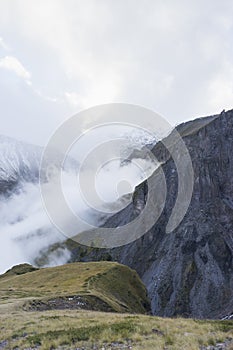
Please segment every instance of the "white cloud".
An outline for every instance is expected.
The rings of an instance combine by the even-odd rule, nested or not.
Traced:
[[[233,62],[232,38],[233,34],[233,1],[220,2],[216,0],[197,1],[173,0],[164,1],[119,0],[85,1],[77,0],[43,0],[36,2],[29,0],[20,0],[11,7],[10,2],[0,2],[0,33],[12,32],[9,43],[20,52],[14,55],[28,62],[33,73],[33,87],[38,97],[55,96],[55,98],[44,98],[49,102],[53,102],[55,115],[59,113],[62,105],[67,115],[97,104],[113,102],[135,103],[153,109],[162,114],[173,124],[201,115],[216,113],[227,106],[231,107],[231,87],[232,77],[223,70],[224,61]],[[220,92],[220,86],[224,86],[225,93]],[[52,118],[51,113],[47,114]]]
[[[33,88],[33,92],[43,99],[48,101],[51,102],[55,103],[57,102],[61,102],[61,101],[58,97],[54,97],[48,96],[43,93],[38,89]]]
[[[223,109],[233,109],[233,64],[227,61],[223,63],[223,64],[213,77],[209,84],[208,91],[209,97],[208,101],[209,101],[210,108],[214,111],[220,111]]]
[[[20,78],[24,80],[27,84],[27,85],[31,87],[33,92],[40,97],[48,101],[53,102],[57,102],[60,100],[56,97],[52,97],[48,96],[42,92],[40,91],[42,90],[33,87],[32,84],[31,78],[31,74],[16,57],[12,56],[4,56],[6,57],[0,59],[0,68],[8,70],[14,73]]]
[[[31,76],[31,75],[17,58],[13,56],[5,56],[5,57],[0,59],[0,68],[2,68],[13,72],[19,77],[23,79],[30,85],[31,85],[31,80],[30,82]]]
[[[0,48],[2,48],[6,51],[10,50],[9,49],[8,45],[6,44],[2,37],[0,37]]]
[[[82,103],[82,98],[78,93],[72,92],[65,92],[65,95],[64,93],[65,98],[70,105],[76,107],[81,105]]]

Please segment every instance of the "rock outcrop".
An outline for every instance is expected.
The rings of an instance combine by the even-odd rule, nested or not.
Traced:
[[[166,179],[167,193],[165,205],[159,219],[147,233],[134,242],[119,248],[105,250],[85,248],[69,241],[67,245],[72,253],[72,260],[89,260],[112,259],[136,269],[147,288],[151,302],[153,314],[164,316],[175,316],[180,315],[188,317],[205,318],[221,318],[233,312],[233,111],[223,112],[219,115],[198,119],[179,125],[177,129],[184,141],[192,159],[194,174],[194,184],[191,202],[184,218],[178,227],[172,233],[166,233],[166,227],[176,200],[178,183],[177,171],[174,161],[162,142],[158,142],[152,151],[161,164]],[[147,187],[146,182],[138,186],[135,191],[133,203],[107,221],[106,226],[117,227],[123,225],[139,215],[147,199]],[[156,183],[154,196],[160,197],[160,184]],[[167,137],[166,142],[173,143],[174,132]],[[152,176],[155,182],[157,170]]]

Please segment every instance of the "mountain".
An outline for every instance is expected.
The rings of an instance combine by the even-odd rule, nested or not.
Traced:
[[[33,145],[18,141],[12,138],[0,135],[0,194],[3,194],[9,192],[18,185],[20,181],[29,182],[38,182],[40,161],[42,153],[42,148],[38,146]]]
[[[0,136],[0,244],[3,248],[1,252],[0,267],[0,274],[16,264],[27,262],[33,264],[36,257],[38,257],[47,246],[53,243],[65,240],[63,235],[52,225],[44,209],[42,201],[39,183],[40,165],[43,148],[23,142],[4,136]],[[63,264],[67,261],[69,254],[66,250],[61,250],[60,252],[56,252],[47,263],[48,266]],[[45,159],[47,164],[53,168],[59,168],[59,154],[55,151]],[[78,162],[70,158],[65,163],[68,179],[73,174]],[[51,177],[51,187],[53,186],[51,174],[45,173],[42,179],[48,186]]]
[[[177,146],[174,130],[163,142],[158,142],[151,150],[161,165],[150,177],[153,199],[160,198],[164,190],[159,180],[158,174],[162,169],[166,180],[167,194],[164,208],[158,220],[149,231],[135,241],[124,246],[112,249],[98,249],[90,247],[86,247],[69,240],[64,243],[53,244],[46,249],[43,245],[43,253],[37,261],[38,265],[43,265],[48,256],[56,254],[61,248],[69,253],[70,261],[111,260],[120,262],[136,270],[147,288],[153,314],[163,316],[173,316],[182,315],[187,317],[204,318],[223,318],[233,313],[233,223],[232,219],[233,201],[233,184],[232,180],[233,158],[232,154],[233,146],[233,111],[223,112],[219,115],[197,119],[180,125],[176,128],[182,137],[191,157],[194,173],[194,187],[190,205],[181,223],[170,234],[165,231],[176,201],[178,185],[178,179],[176,165],[171,155]],[[37,166],[37,151],[32,151],[31,155],[25,156],[26,152],[19,145],[14,148],[17,155],[12,167],[7,161],[7,156],[4,157],[4,165],[9,167],[7,172],[1,171],[2,184],[7,184],[4,188],[9,189],[20,177],[34,179],[38,177],[35,170]],[[125,225],[140,214],[145,206],[148,194],[148,186],[146,180],[135,189],[132,202],[124,209],[107,220],[105,226],[114,228]],[[133,234],[145,231],[146,224],[141,222]],[[155,207],[151,208],[152,212],[159,209],[155,199]],[[171,145],[171,153],[166,148],[163,143]],[[91,232],[84,232],[82,236],[87,236]],[[180,159],[184,156],[181,150]],[[9,182],[8,178],[15,179]],[[93,232],[99,233],[99,229]]]
[[[39,183],[40,167],[41,160],[44,148],[14,139],[6,136],[0,135],[0,194],[9,194],[20,185],[27,183],[32,183],[36,184]],[[79,165],[77,161],[70,157],[67,157],[65,163],[64,171],[75,171]],[[49,159],[46,159],[46,165],[47,163],[59,168],[59,155],[57,151],[50,152]],[[46,173],[42,180],[47,181],[48,179]]]
[[[178,182],[177,171],[173,158],[163,143],[171,144],[174,152],[177,147],[173,131],[163,142],[158,142],[152,150],[155,156],[161,164],[150,179],[155,190],[151,192],[155,199],[163,189],[161,184],[158,180],[158,172],[162,169],[166,179],[167,191],[165,206],[158,220],[148,232],[140,238],[133,242],[124,246],[112,249],[101,249],[87,248],[69,240],[64,244],[71,252],[72,256],[71,261],[84,261],[105,259],[118,261],[136,270],[147,288],[154,315],[169,316],[175,316],[182,315],[187,317],[204,318],[220,318],[233,313],[233,184],[232,176],[233,164],[233,110],[209,117],[201,118],[179,125],[176,129],[182,137],[191,157],[194,173],[194,186],[191,201],[185,216],[180,224],[170,233],[166,233],[166,227],[172,212],[177,195]],[[112,227],[117,227],[129,222],[138,215],[145,205],[147,198],[147,182],[143,182],[135,190],[132,203],[127,207],[109,219],[105,226]],[[143,224],[137,230],[144,230]],[[181,160],[183,155],[181,150]]]

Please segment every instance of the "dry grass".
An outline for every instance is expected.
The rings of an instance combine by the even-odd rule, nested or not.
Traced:
[[[0,340],[9,340],[6,349],[13,349],[17,347],[21,349],[38,346],[42,350],[55,349],[61,346],[65,349],[73,349],[84,346],[87,349],[92,349],[94,343],[100,350],[104,344],[110,346],[110,344],[116,342],[126,344],[130,344],[133,350],[182,349],[187,350],[197,350],[202,345],[214,344],[233,336],[232,330],[233,326],[233,322],[211,321],[197,321],[189,319],[168,319],[149,316],[85,311],[62,310],[39,312],[26,312],[11,306],[11,308],[6,308],[1,310],[0,321]]]
[[[88,263],[76,263],[50,268],[40,269],[29,273],[18,275],[7,273],[0,278],[0,298],[4,301],[8,303],[12,300],[19,299],[38,299],[46,301],[48,299],[65,296],[75,296],[79,295],[87,297],[90,303],[92,297],[96,297],[108,305],[110,310],[118,312],[128,312],[147,313],[149,306],[149,302],[147,298],[145,286],[143,285],[136,272],[125,266],[112,262],[92,262]]]
[[[131,270],[115,263],[100,262],[102,263],[72,264],[49,269],[43,269],[22,275],[6,276],[0,278],[0,343],[5,340],[5,350],[37,348],[42,350],[83,348],[90,350],[94,348],[99,349],[121,349],[122,344],[130,346],[132,350],[198,350],[203,345],[210,345],[233,337],[233,321],[201,321],[189,319],[170,319],[154,317],[140,314],[116,313],[109,313],[79,310],[24,311],[21,307],[26,301],[30,301],[36,293],[38,298],[42,298],[78,293],[98,295],[119,311],[123,304],[128,305],[129,310],[135,305],[137,309],[140,298],[144,296],[145,290],[140,281],[138,290],[138,276]],[[127,293],[129,287],[130,294]]]

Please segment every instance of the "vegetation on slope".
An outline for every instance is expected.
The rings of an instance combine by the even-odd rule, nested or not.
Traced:
[[[146,289],[135,271],[117,263],[109,262],[92,262],[90,263],[75,263],[49,268],[38,269],[32,272],[18,275],[8,272],[0,277],[0,295],[1,299],[9,303],[11,300],[20,299],[24,300],[24,310],[70,309],[87,309],[101,311],[147,313],[151,310],[147,295]],[[17,271],[22,270],[22,266],[18,266]],[[15,267],[12,271],[17,269]]]
[[[232,321],[200,321],[189,319],[169,319],[143,315],[134,315],[114,313],[108,313],[79,310],[57,310],[38,312],[26,312],[18,309],[12,305],[10,314],[8,308],[1,307],[0,320],[0,344],[4,342],[6,350],[13,349],[34,349],[45,350],[60,349],[72,350],[76,349],[93,350],[127,349],[138,350],[198,350],[203,346],[213,345],[220,342],[233,338],[233,325]]]
[[[10,350],[14,349],[65,350],[79,349],[90,350],[130,349],[135,350],[174,350],[183,349],[198,350],[205,346],[228,340],[230,345],[233,338],[233,321],[200,321],[188,319],[166,319],[141,314],[147,312],[148,304],[145,288],[135,272],[127,267],[111,262],[74,263],[58,267],[41,269],[33,271],[27,266],[18,266],[0,277],[0,349]],[[106,308],[116,313],[85,310],[84,300],[90,308],[100,310]],[[126,311],[135,313],[129,315]],[[24,271],[24,274],[17,274]]]
[[[32,265],[26,263],[24,264],[17,265],[13,267],[4,273],[5,274],[0,275],[0,279],[1,279],[12,276],[26,274],[24,273],[32,272],[38,270],[38,268],[32,266]]]

